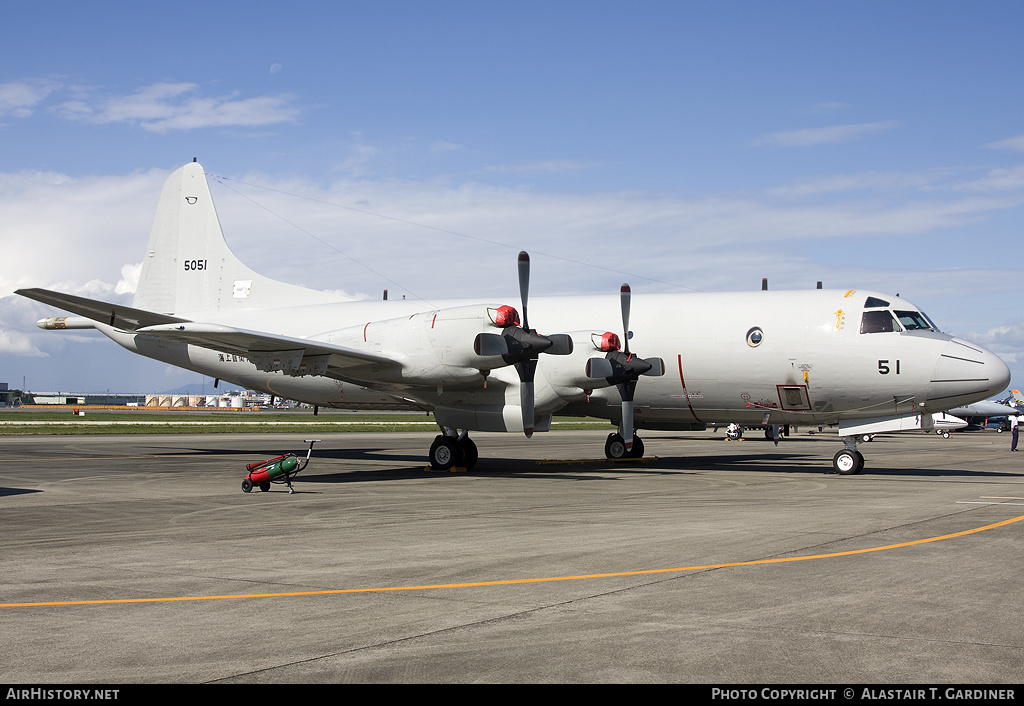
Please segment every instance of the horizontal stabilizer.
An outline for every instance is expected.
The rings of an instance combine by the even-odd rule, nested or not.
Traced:
[[[97,322],[119,329],[133,331],[146,326],[186,322],[187,320],[168,315],[66,294],[38,288],[15,290],[16,294],[83,316]]]

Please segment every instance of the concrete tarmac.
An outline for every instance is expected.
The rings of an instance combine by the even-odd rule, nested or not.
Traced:
[[[306,447],[298,435],[185,435],[0,437],[0,636],[0,681],[12,683],[497,682],[681,682],[723,684],[1020,683],[1024,677],[1021,570],[1024,560],[1024,505],[1024,453],[1011,454],[1008,435],[991,432],[881,437],[861,445],[867,468],[856,477],[826,474],[840,443],[834,434],[796,434],[777,445],[760,437],[733,443],[709,433],[644,433],[648,461],[613,465],[602,459],[605,431],[520,435],[476,434],[481,460],[470,473],[426,473],[427,433],[338,434],[324,437],[290,495],[282,485],[246,494],[240,489],[246,463]]]

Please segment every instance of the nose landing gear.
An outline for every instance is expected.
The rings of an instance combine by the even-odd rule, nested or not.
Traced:
[[[855,437],[843,437],[843,441],[846,447],[835,454],[833,458],[833,469],[835,473],[842,475],[848,475],[857,474],[861,472],[864,466],[864,458],[860,451],[856,448],[857,441]]]

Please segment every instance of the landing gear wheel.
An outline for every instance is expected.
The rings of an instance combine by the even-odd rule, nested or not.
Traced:
[[[460,464],[468,470],[472,470],[476,465],[478,458],[478,450],[476,444],[467,435],[457,442],[460,461]]]
[[[627,457],[627,453],[623,437],[617,433],[611,433],[606,440],[605,449],[606,458],[611,459],[619,459]]]
[[[431,446],[429,452],[430,467],[434,470],[446,471],[456,464],[459,458],[459,446],[457,442],[454,438],[442,435],[438,435]]]
[[[859,451],[846,449],[843,449],[836,453],[833,459],[833,466],[837,474],[846,475],[857,474],[862,470],[864,463],[863,455]]]
[[[260,483],[259,487],[262,492],[268,492],[270,489],[271,485],[269,481],[265,481],[261,483]]]
[[[628,457],[633,458],[642,458],[644,455],[644,442],[634,433],[632,449],[628,452]]]
[[[242,482],[242,488],[243,492],[248,493],[252,491],[253,485],[251,481],[246,477]]]

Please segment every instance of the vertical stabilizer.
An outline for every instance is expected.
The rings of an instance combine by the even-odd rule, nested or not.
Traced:
[[[173,315],[196,312],[275,308],[289,306],[344,301],[341,297],[269,279],[250,270],[230,251],[225,240],[202,166],[194,161],[175,171],[164,184],[144,259],[133,306],[138,309]]]

